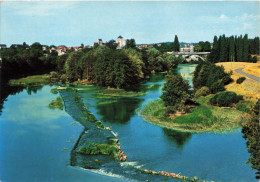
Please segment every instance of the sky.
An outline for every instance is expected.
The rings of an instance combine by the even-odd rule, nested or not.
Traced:
[[[214,35],[218,36],[224,34],[227,36],[244,34],[248,34],[249,38],[253,38],[260,35],[260,7],[258,1],[186,1],[179,2],[177,1],[111,1],[102,1],[98,2],[90,1],[10,1],[0,0],[0,44],[7,44],[8,47],[12,44],[20,44],[24,42],[31,44],[35,42],[39,42],[45,45],[57,45],[78,46],[82,43],[85,45],[91,45],[100,38],[105,42],[117,38],[120,34],[126,39],[134,38],[137,44],[146,44],[173,41],[176,34],[180,42],[189,42],[193,43],[201,41],[213,41]]]

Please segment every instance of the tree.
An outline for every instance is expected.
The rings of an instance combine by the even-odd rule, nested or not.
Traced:
[[[111,39],[113,40],[111,40],[107,43],[107,47],[109,47],[111,49],[116,49],[118,45],[115,40]]]
[[[178,52],[180,51],[180,46],[177,35],[175,35],[173,46],[173,51]]]
[[[206,86],[210,89],[211,93],[214,93],[225,90],[224,86],[232,81],[231,76],[232,72],[226,73],[223,66],[216,66],[216,65],[209,62],[203,61],[204,62],[199,62],[199,63],[195,70],[194,74],[193,83],[194,89],[195,91],[204,86]]]
[[[232,36],[230,37],[229,46],[229,61],[234,62],[235,60],[235,41],[234,36]]]
[[[243,55],[242,56],[243,62],[248,62],[249,51],[249,47],[248,36],[246,33],[243,38]]]
[[[136,44],[135,39],[127,39],[126,42],[126,47],[125,45],[126,50],[128,48],[136,48]]]
[[[211,50],[211,46],[210,42],[206,41],[204,44],[204,46],[203,51],[206,52],[210,52]]]
[[[223,35],[220,42],[220,60],[218,61],[223,62],[227,61],[227,55],[228,51],[227,48],[228,50],[227,41],[225,35]]]
[[[246,145],[247,143],[248,152],[250,153],[250,157],[247,162],[252,164],[251,168],[257,170],[256,177],[258,179],[260,179],[260,129],[259,120],[260,102],[260,98],[251,112],[251,118],[248,120],[246,122],[242,129],[243,136],[247,141]]]
[[[181,75],[170,75],[169,77],[168,75],[167,81],[164,85],[163,90],[164,91],[161,97],[164,102],[166,106],[177,106],[177,109],[179,109],[178,105],[185,99],[189,97],[189,89],[190,87],[187,80],[184,80]]]

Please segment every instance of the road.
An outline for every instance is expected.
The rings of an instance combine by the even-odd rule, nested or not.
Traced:
[[[244,68],[240,68],[235,70],[236,72],[241,74],[247,77],[257,81],[260,82],[260,77],[252,75],[242,71]]]

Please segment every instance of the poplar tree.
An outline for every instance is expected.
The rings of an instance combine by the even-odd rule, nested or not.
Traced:
[[[231,36],[229,40],[229,61],[234,62],[235,58],[235,41],[234,36]]]
[[[221,62],[225,62],[226,61],[227,47],[225,35],[224,34],[221,38],[220,45],[220,56],[219,61]]]
[[[238,38],[238,42],[237,57],[237,62],[241,62],[243,59],[243,43],[242,36],[241,34]]]
[[[178,52],[179,52],[180,48],[180,46],[177,35],[175,35],[175,37],[173,45],[173,51]]]
[[[247,62],[248,61],[249,51],[249,47],[248,36],[246,33],[243,38],[243,51],[242,58],[243,60],[241,61]]]

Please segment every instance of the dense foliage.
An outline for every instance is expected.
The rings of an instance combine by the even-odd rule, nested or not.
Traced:
[[[250,157],[248,161],[248,163],[251,163],[252,165],[252,169],[256,169],[258,171],[256,174],[256,178],[259,179],[260,179],[260,130],[259,119],[260,103],[260,99],[259,99],[256,104],[254,108],[252,110],[252,114],[250,119],[245,122],[247,123],[243,126],[242,130],[243,136],[247,141],[247,146],[249,154],[250,152]]]
[[[184,103],[189,97],[190,96],[189,89],[190,87],[187,80],[184,80],[181,75],[170,75],[167,77],[167,81],[164,85],[163,90],[164,91],[161,97],[165,104],[165,106],[176,106],[174,107],[178,110],[180,110]]]
[[[235,36],[226,37],[225,35],[219,36],[219,38],[216,36],[214,37],[213,46],[212,50],[209,56],[209,61],[214,62],[235,62],[233,61],[240,62],[252,62],[257,58],[252,58],[250,54],[259,54],[259,37],[255,37],[254,39],[248,39],[248,35],[246,33],[244,36],[240,35],[241,36]]]
[[[201,96],[206,96],[210,94],[210,91],[208,87],[204,86],[202,87],[196,91],[195,96],[197,98]]]
[[[196,68],[194,74],[193,82],[194,90],[196,91],[200,88],[204,86],[207,86],[210,90],[211,93],[216,93],[220,91],[224,91],[225,90],[224,86],[232,81],[231,76],[232,72],[226,73],[223,66],[218,66],[207,61],[201,61]]]
[[[238,84],[244,83],[242,82],[247,78],[243,77],[239,77],[236,81],[237,85]]]
[[[44,70],[54,69],[56,66],[56,60],[58,55],[56,51],[55,52],[51,52],[44,50],[43,49],[41,44],[36,42],[29,47],[26,43],[23,43],[23,45],[12,45],[10,48],[6,49],[0,49],[0,56],[2,59],[2,76],[4,79],[8,79],[21,76],[23,75],[27,75],[34,74],[38,72],[42,72]]]
[[[224,92],[220,92],[215,95],[210,100],[210,104],[215,105],[222,107],[222,106],[227,107],[229,107],[243,99],[243,96],[242,95],[238,95],[234,92],[226,91]]]
[[[67,81],[71,82],[79,80],[86,80],[90,82],[95,83],[99,86],[104,87],[120,88],[127,89],[132,86],[138,84],[147,75],[151,73],[151,71],[157,72],[168,71],[172,68],[178,66],[178,60],[176,60],[174,56],[166,53],[162,53],[156,49],[151,47],[149,48],[144,48],[140,50],[135,48],[130,48],[135,45],[135,43],[132,39],[127,42],[128,48],[121,49],[117,49],[111,48],[107,46],[99,46],[95,48],[91,49],[86,48],[76,52],[72,52],[66,56],[66,54],[59,57],[57,61],[57,69],[60,75],[66,75]]]
[[[200,41],[199,43],[195,45],[195,51],[200,52],[210,52],[211,50],[211,46],[210,42],[206,41],[207,42]]]

